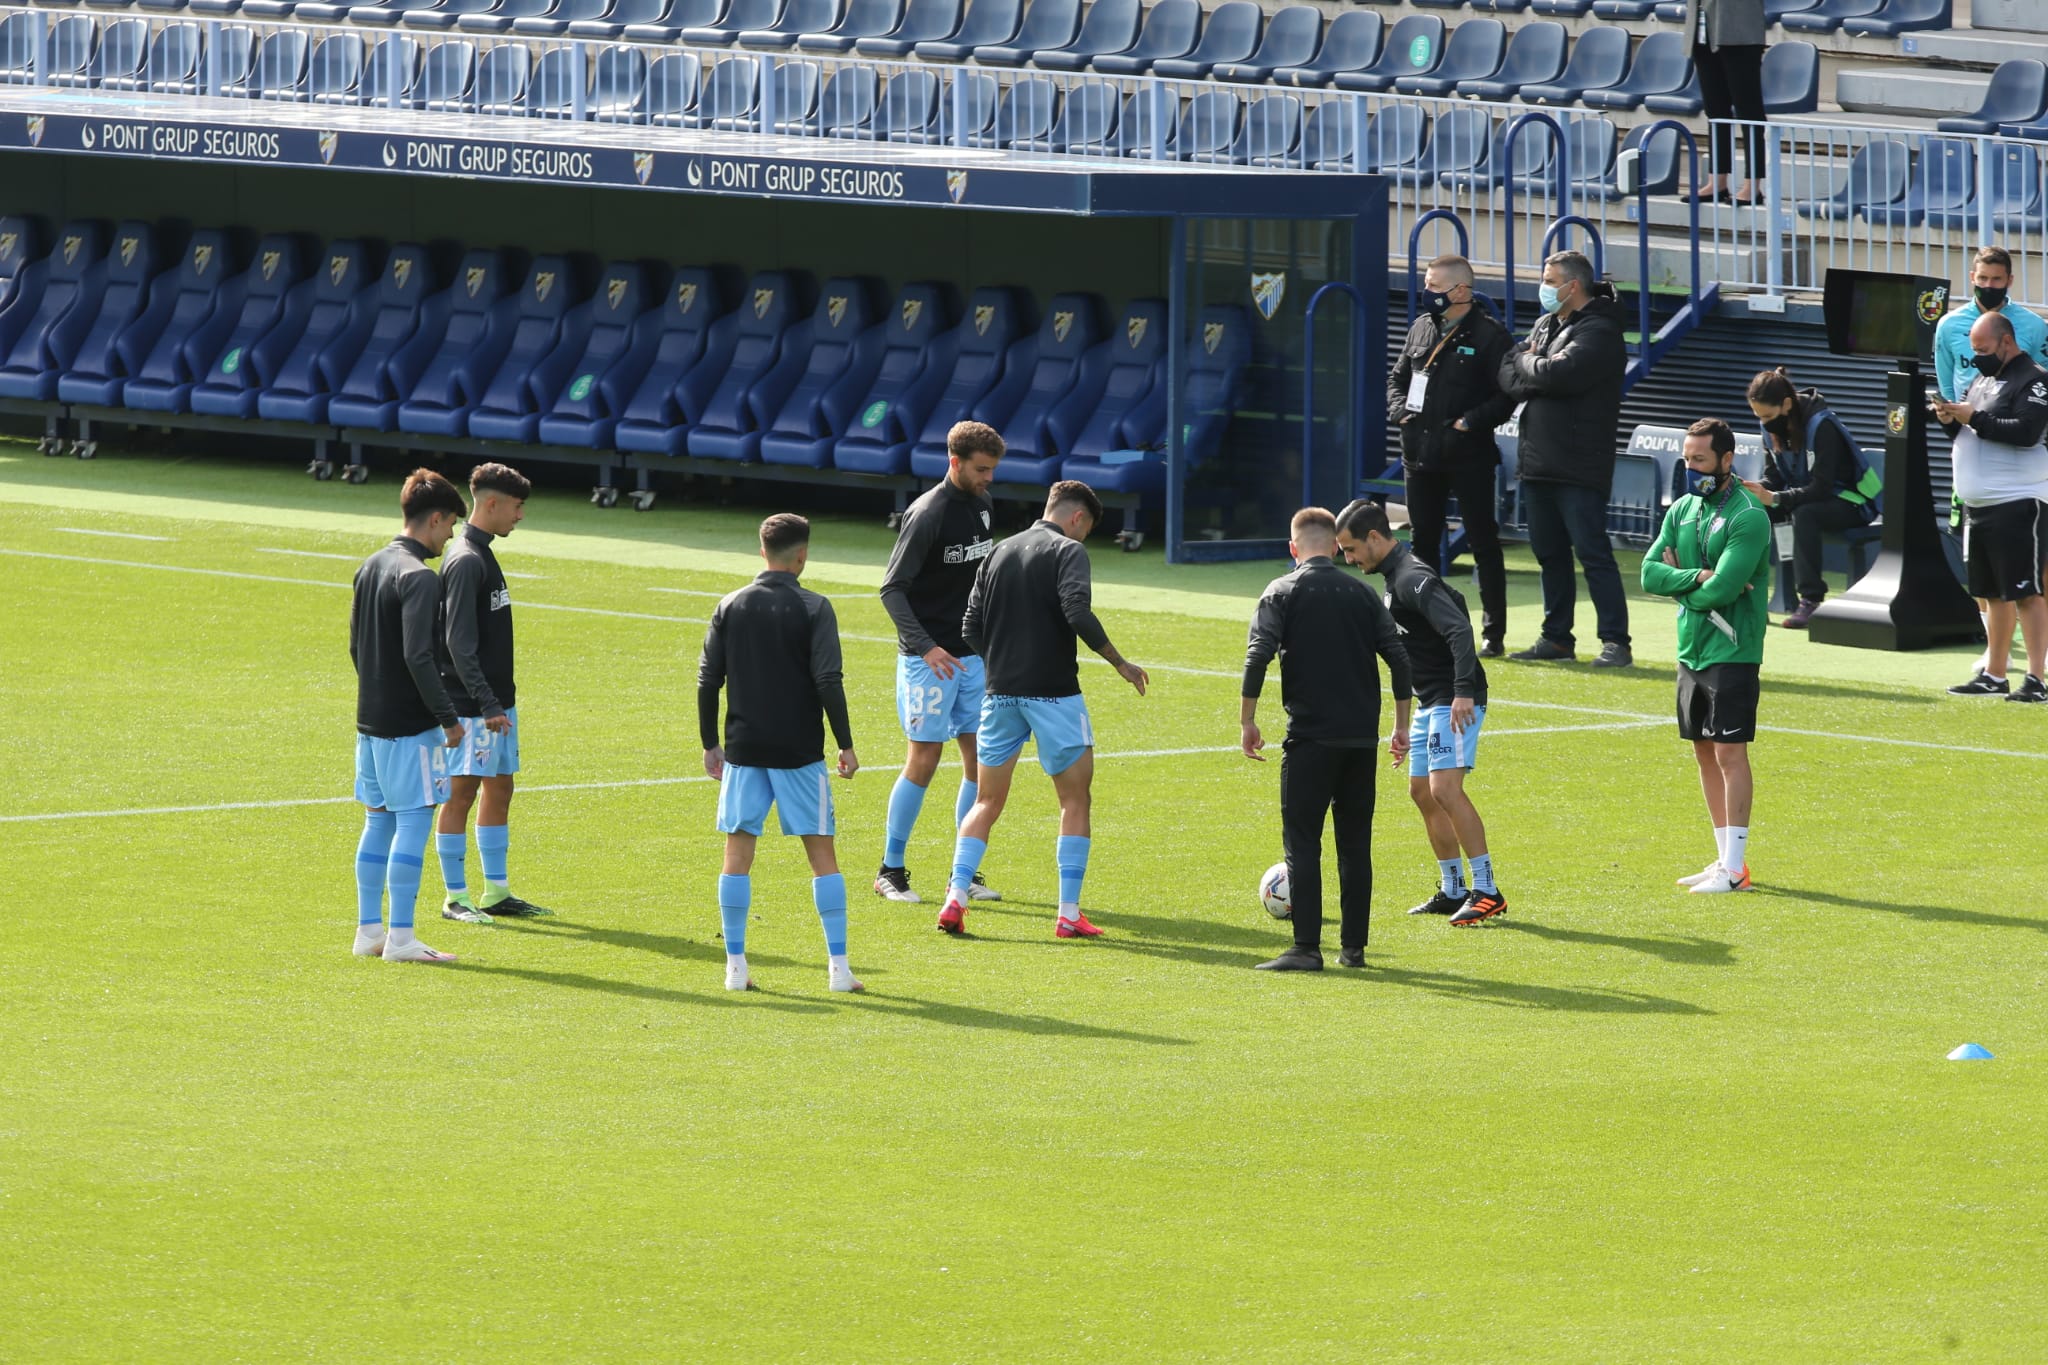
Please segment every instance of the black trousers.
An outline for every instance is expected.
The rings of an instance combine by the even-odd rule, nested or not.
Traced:
[[[1297,948],[1320,952],[1323,917],[1322,842],[1326,813],[1334,816],[1341,912],[1340,941],[1344,949],[1363,949],[1368,940],[1372,876],[1371,848],[1378,746],[1341,748],[1292,737],[1284,742],[1280,781],[1284,851],[1291,879],[1293,932]]]
[[[1521,491],[1531,550],[1538,561],[1544,609],[1543,637],[1568,649],[1575,647],[1576,575],[1572,566],[1575,553],[1582,568],[1595,609],[1598,639],[1607,643],[1630,645],[1626,591],[1607,532],[1607,492],[1592,487],[1524,478]]]
[[[1504,639],[1506,613],[1504,560],[1497,518],[1496,471],[1491,466],[1448,473],[1409,471],[1404,473],[1406,502],[1410,518],[1413,550],[1420,561],[1441,574],[1443,546],[1447,526],[1449,498],[1457,499],[1478,578],[1482,615],[1482,639],[1498,643]]]
[[[1761,126],[1766,117],[1761,86],[1762,45],[1724,46],[1717,52],[1703,44],[1695,43],[1692,52],[1707,117],[1716,121],[1712,127],[1712,169],[1715,174],[1733,174],[1733,127],[1717,120],[1738,119],[1752,126],[1745,129],[1747,165],[1750,180],[1759,181],[1765,176],[1764,138]]]
[[[1793,530],[1793,560],[1795,589],[1799,598],[1818,601],[1826,597],[1828,589],[1823,572],[1823,538],[1825,533],[1859,528],[1867,524],[1862,509],[1838,497],[1802,505],[1792,510],[1790,518]]]

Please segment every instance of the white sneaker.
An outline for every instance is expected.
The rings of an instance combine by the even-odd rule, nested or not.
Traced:
[[[1001,901],[1001,894],[988,886],[979,872],[977,871],[968,889],[968,897],[970,901],[988,902]]]
[[[1696,874],[1678,878],[1676,884],[1681,887],[1693,888],[1724,873],[1719,861],[1715,861]]]
[[[921,897],[910,888],[907,870],[902,868],[883,868],[878,873],[873,885],[874,892],[888,900],[905,903],[921,903]]]
[[[833,992],[864,992],[864,985],[853,976],[850,970],[840,971],[834,970],[829,972],[829,989]]]
[[[359,926],[355,938],[353,950],[354,955],[360,957],[378,957],[383,955],[386,942],[386,934],[381,924],[374,926]]]
[[[1747,891],[1751,889],[1750,875],[1746,867],[1733,875],[1718,866],[1714,870],[1714,875],[1691,886],[1689,891],[1693,894],[1715,894]]]
[[[394,944],[387,941],[382,955],[385,961],[437,963],[449,963],[457,960],[456,955],[436,950],[415,938],[401,944]]]

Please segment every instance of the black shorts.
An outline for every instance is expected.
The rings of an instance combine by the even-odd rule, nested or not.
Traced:
[[[2043,553],[2048,544],[2048,504],[2031,497],[1995,505],[1965,508],[1963,549],[1970,593],[1977,598],[2000,601],[2017,601],[2042,594]]]
[[[1719,663],[1697,671],[1680,664],[1677,669],[1677,715],[1680,737],[1686,740],[1746,744],[1754,741],[1759,693],[1759,665],[1739,663]]]

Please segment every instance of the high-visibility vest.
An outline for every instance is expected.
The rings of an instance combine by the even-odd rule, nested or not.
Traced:
[[[1794,451],[1767,449],[1767,458],[1776,466],[1783,484],[1788,488],[1802,485],[1810,480],[1812,453],[1818,433],[1824,423],[1832,425],[1844,441],[1853,458],[1853,469],[1837,484],[1836,497],[1865,510],[1866,519],[1875,517],[1881,510],[1882,476],[1866,456],[1851,432],[1833,411],[1822,406],[1809,415],[1802,449]]]

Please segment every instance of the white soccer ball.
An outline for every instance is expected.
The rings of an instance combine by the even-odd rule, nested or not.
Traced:
[[[1291,918],[1291,880],[1287,864],[1283,860],[1269,868],[1261,878],[1259,888],[1260,901],[1267,913],[1276,919],[1286,920]]]

